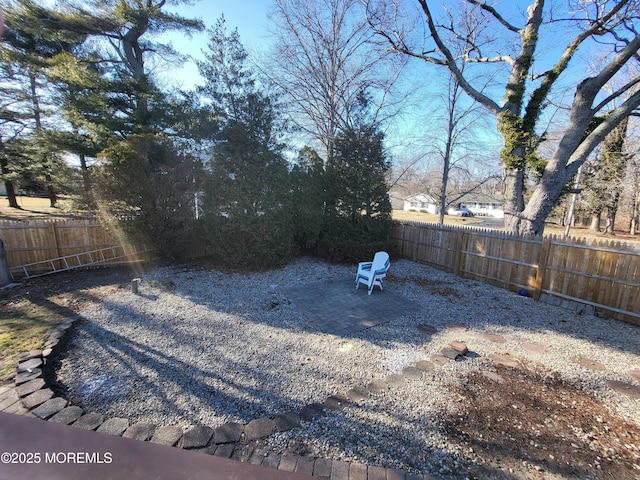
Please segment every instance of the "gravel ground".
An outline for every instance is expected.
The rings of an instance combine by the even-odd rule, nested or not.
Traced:
[[[267,438],[266,447],[277,453],[291,452],[417,471],[428,471],[443,456],[461,455],[438,427],[441,417],[458,413],[451,405],[452,386],[471,372],[495,370],[489,358],[492,353],[508,353],[523,360],[538,372],[556,372],[570,384],[595,396],[620,417],[640,425],[640,400],[613,392],[604,381],[608,379],[631,381],[624,371],[640,368],[640,339],[638,327],[556,308],[482,283],[464,279],[405,260],[393,262],[383,295],[403,295],[419,305],[419,311],[345,338],[306,329],[304,316],[280,293],[287,287],[340,277],[351,278],[355,269],[302,259],[278,270],[248,274],[224,273],[204,269],[160,268],[144,274],[138,295],[132,294],[126,285],[78,313],[86,320],[79,323],[58,366],[58,379],[70,400],[94,412],[162,425],[206,425],[215,427],[227,422],[241,422],[294,410],[400,371],[437,353],[452,340],[465,341],[472,353],[462,361],[450,362],[414,380],[406,381],[353,407],[329,413],[324,419]],[[590,371],[571,360],[578,355],[605,364],[605,371]],[[542,356],[523,350],[524,343],[539,344],[549,351]],[[465,333],[444,328],[448,323],[462,323],[471,327]],[[482,337],[483,332],[504,336],[506,343],[494,343]],[[417,331],[420,324],[435,326],[439,332],[430,336]]]

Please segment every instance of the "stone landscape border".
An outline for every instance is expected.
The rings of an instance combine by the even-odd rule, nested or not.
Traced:
[[[378,395],[402,382],[420,379],[425,372],[471,353],[463,342],[452,342],[427,360],[421,360],[397,373],[373,380],[366,385],[357,386],[345,393],[331,395],[322,403],[312,403],[297,411],[289,411],[276,416],[255,419],[245,424],[227,423],[215,428],[207,426],[195,426],[185,431],[179,426],[157,426],[143,422],[131,424],[128,419],[116,417],[105,419],[102,414],[84,411],[80,406],[72,405],[64,398],[56,395],[48,382],[54,375],[52,369],[54,357],[62,351],[72,327],[81,317],[65,319],[50,333],[42,349],[32,350],[20,356],[13,390],[0,388],[0,411],[28,415],[48,421],[105,433],[199,452],[278,469],[338,480],[424,480],[435,478],[427,474],[419,474],[388,468],[357,463],[295,455],[277,455],[260,449],[259,441],[276,432],[283,432],[300,426],[302,421],[312,421],[326,415],[327,410],[339,410],[372,396]],[[619,393],[640,399],[640,387],[629,383],[610,380],[608,386]],[[518,359],[509,355],[491,355],[493,364],[517,368],[520,363]],[[603,366],[593,361],[577,357],[573,360],[588,369],[601,370]],[[545,354],[544,346],[526,343],[522,345],[523,350],[536,354]],[[418,329],[422,334],[431,335],[439,330],[429,325],[419,325]],[[503,380],[496,372],[482,371],[485,377],[500,384]],[[499,335],[484,333],[483,337],[495,343],[502,343],[506,340]],[[445,329],[465,331],[470,327],[460,324],[446,324]],[[634,369],[625,373],[640,382],[640,370]]]

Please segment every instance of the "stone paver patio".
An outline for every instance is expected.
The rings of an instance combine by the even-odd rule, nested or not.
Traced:
[[[367,328],[373,327],[418,310],[417,305],[399,294],[391,294],[386,291],[381,291],[376,287],[371,295],[367,295],[367,289],[362,285],[356,291],[354,282],[344,278],[340,278],[332,281],[323,281],[285,289],[281,292],[305,315],[310,327],[326,333],[344,336],[348,336]]]

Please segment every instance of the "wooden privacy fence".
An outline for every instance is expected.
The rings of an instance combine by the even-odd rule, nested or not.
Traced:
[[[148,253],[145,248],[140,248],[133,245],[124,238],[120,238],[100,224],[97,220],[65,220],[54,221],[0,222],[0,237],[4,242],[8,264],[13,275],[19,277],[28,277],[86,266],[130,264],[149,260]]]
[[[434,224],[394,222],[392,237],[400,256],[436,267],[467,278],[471,278],[514,291],[525,289],[533,298],[557,305],[573,308],[580,312],[595,313],[640,325],[640,252],[632,250],[629,246],[607,241],[565,240],[552,236],[540,238],[525,238],[506,234],[500,231],[447,226],[443,227]]]

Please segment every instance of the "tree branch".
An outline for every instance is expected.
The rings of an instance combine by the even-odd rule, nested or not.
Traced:
[[[631,89],[639,85],[640,83],[640,76],[633,79],[625,85],[614,92],[603,100],[591,110],[596,114],[598,112],[608,104]]]
[[[483,105],[496,115],[500,113],[503,109],[493,100],[474,88],[466,79],[458,67],[451,52],[444,43],[439,34],[426,0],[418,0],[427,20],[429,31],[440,52],[444,55],[445,60],[437,63],[446,65],[457,81],[467,94],[479,103]],[[430,61],[428,56],[425,60]]]
[[[508,22],[492,7],[483,2],[476,0],[465,0],[466,2],[476,6],[489,13],[500,23],[509,30],[515,33],[519,33],[521,29],[515,26]]]
[[[554,65],[552,69],[543,74],[544,79],[541,84],[532,94],[526,108],[523,123],[531,131],[536,122],[542,108],[543,101],[562,72],[564,72],[573,56],[583,42],[594,35],[598,34],[602,27],[618,13],[629,0],[624,0],[618,4],[609,12],[601,18],[596,21],[588,28],[579,34],[563,51],[558,62]]]
[[[598,125],[576,149],[570,157],[566,167],[567,173],[571,178],[577,171],[577,170],[584,162],[593,149],[604,140],[605,137],[636,109],[640,106],[640,89],[630,96],[617,108],[610,112],[604,121]]]

